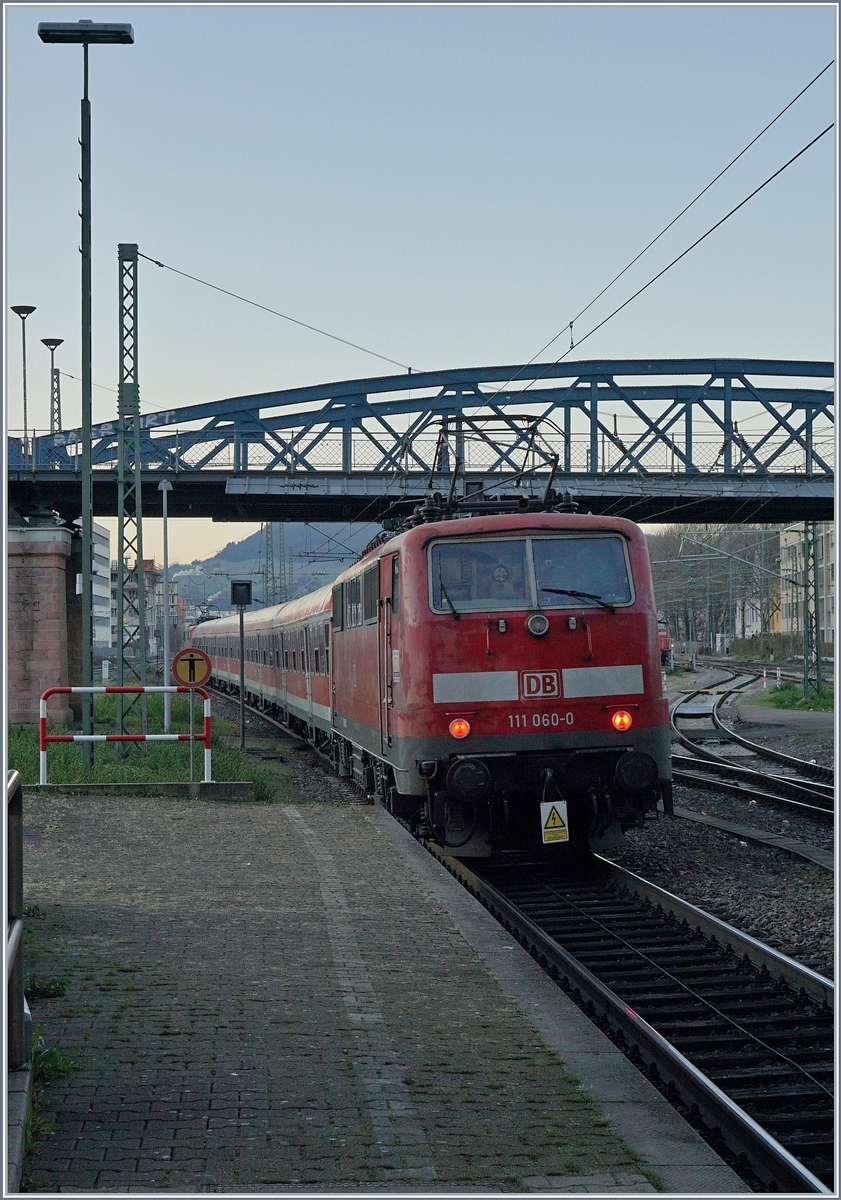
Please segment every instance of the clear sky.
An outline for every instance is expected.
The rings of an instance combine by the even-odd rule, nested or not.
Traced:
[[[36,304],[27,324],[29,426],[49,426],[49,358],[41,337],[64,337],[55,361],[75,379],[62,378],[64,426],[80,424],[79,104],[82,82],[82,48],[41,44],[38,21],[114,20],[134,25],[135,46],[91,48],[94,421],[115,417],[118,347],[116,244],[137,241],[142,253],[420,369],[526,361],[557,332],[836,54],[836,4],[465,6],[5,5],[7,408],[10,429],[22,427],[19,320],[7,305]],[[835,357],[835,129],[688,257],[587,342],[586,358],[718,356],[826,359]],[[140,408],[145,412],[247,393],[398,369],[143,262],[139,282]],[[828,125],[836,114],[836,75],[833,67],[575,327],[579,338]],[[171,522],[170,558],[192,560],[255,527]],[[146,529],[147,554],[160,555],[159,521]]]

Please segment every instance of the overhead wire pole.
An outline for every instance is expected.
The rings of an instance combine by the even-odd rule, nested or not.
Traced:
[[[819,696],[822,692],[821,639],[821,629],[818,584],[817,555],[817,541],[815,523],[807,520],[804,524],[804,578],[803,601],[804,635],[804,658],[803,691],[804,699],[808,698],[812,685]]]
[[[93,617],[92,594],[93,556],[92,429],[92,332],[91,300],[92,290],[91,252],[91,109],[88,94],[88,52],[90,44],[134,44],[134,34],[131,24],[97,23],[84,19],[76,23],[40,22],[37,34],[44,43],[83,44],[83,97],[81,101],[81,300],[82,400],[82,611],[81,650],[83,687],[91,687],[93,683]],[[92,695],[86,692],[83,696],[83,734],[93,734],[93,716]],[[88,770],[93,764],[92,742],[82,742],[83,764]]]
[[[277,602],[277,582],[275,570],[274,547],[274,524],[268,521],[264,525],[265,540],[264,557],[264,603],[271,606]]]
[[[119,329],[120,351],[118,394],[118,447],[117,670],[117,686],[147,685],[145,576],[143,566],[141,469],[142,465],[140,437],[138,337],[138,248],[136,244],[118,244],[119,286]],[[139,715],[141,732],[146,732],[146,693],[134,695],[124,703],[122,694],[116,693],[118,733],[124,733],[127,718],[136,723]],[[134,554],[136,587],[131,573],[130,558]]]
[[[62,432],[62,424],[60,390],[60,370],[55,367],[55,351],[64,341],[60,338],[41,338],[42,343],[50,350],[50,376],[51,384],[50,407],[50,433]]]
[[[287,561],[284,526],[284,522],[277,522],[278,534],[278,551],[279,569],[277,577],[278,587],[276,599],[278,603],[287,603],[289,596],[289,591],[287,575]]]

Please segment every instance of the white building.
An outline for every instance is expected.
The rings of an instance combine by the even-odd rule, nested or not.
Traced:
[[[112,647],[111,606],[110,533],[107,528],[92,522],[92,608],[93,628],[92,637],[94,650],[106,650]],[[82,522],[80,517],[74,524],[81,529]]]
[[[781,607],[782,632],[795,634],[803,631],[803,600],[805,580],[805,525],[801,523],[781,532],[780,539]],[[835,587],[835,556],[834,523],[815,523],[815,545],[817,565],[817,588],[820,634],[822,643],[834,643]]]

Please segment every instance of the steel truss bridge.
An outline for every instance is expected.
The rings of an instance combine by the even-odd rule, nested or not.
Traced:
[[[541,498],[550,483],[558,493],[569,489],[583,512],[619,514],[640,521],[786,522],[833,519],[834,410],[833,363],[805,361],[688,359],[569,362],[469,368],[361,379],[238,397],[145,415],[140,418],[143,513],[160,516],[159,481],[170,478],[169,515],[232,521],[375,521],[409,511],[432,491]],[[71,520],[80,511],[81,431],[76,429],[33,438],[25,454],[21,438],[9,438],[9,501],[23,515],[46,505]],[[103,516],[117,514],[118,421],[94,425],[92,443],[94,512]]]

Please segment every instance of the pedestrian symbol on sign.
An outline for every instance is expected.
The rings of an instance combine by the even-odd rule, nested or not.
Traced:
[[[193,648],[188,648],[179,652],[172,661],[172,674],[179,686],[198,687],[204,684],[210,677],[212,673],[212,664],[210,658],[201,650]]]

